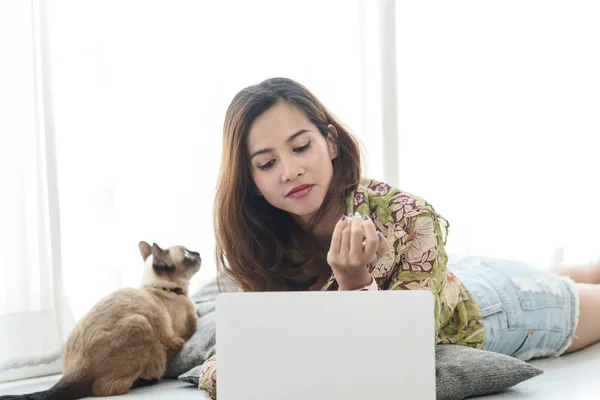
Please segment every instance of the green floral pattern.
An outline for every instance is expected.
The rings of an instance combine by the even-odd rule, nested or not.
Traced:
[[[449,224],[432,206],[423,199],[375,180],[363,179],[357,188],[346,200],[347,213],[357,212],[371,218],[388,243],[388,252],[367,267],[376,280],[380,290],[431,290],[435,296],[436,344],[459,344],[481,349],[483,345],[484,333],[481,311],[471,295],[460,281],[447,267],[447,255],[444,248],[447,236]],[[205,362],[200,378],[199,388],[205,391],[212,399],[216,399],[216,357],[214,356]],[[333,274],[321,290],[338,290]]]

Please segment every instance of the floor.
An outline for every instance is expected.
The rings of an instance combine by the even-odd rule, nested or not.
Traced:
[[[600,343],[577,352],[563,356],[559,358],[533,360],[531,364],[535,365],[544,370],[543,374],[522,383],[502,393],[478,398],[478,399],[501,400],[527,399],[562,400],[595,400],[600,399]]]
[[[133,399],[153,399],[157,400],[172,399],[184,400],[188,399],[203,400],[209,399],[199,389],[187,383],[176,380],[164,380],[158,384],[150,387],[139,388],[131,391],[126,395],[122,396],[102,397],[97,397],[93,399],[116,399],[120,398]],[[59,375],[0,384],[0,395],[9,394],[21,394],[34,392],[44,390],[52,386],[59,379]]]
[[[531,363],[545,370],[542,375],[522,383],[502,393],[477,398],[479,399],[499,400],[532,399],[557,400],[585,400],[600,399],[600,343],[583,350],[555,359],[547,359],[535,360]],[[155,386],[137,389],[132,391],[127,395],[127,399],[164,399],[168,398],[204,400],[208,398],[204,394],[194,387],[186,383],[175,380],[166,380]],[[0,395],[29,393],[46,389],[59,379],[58,375],[21,381],[0,384]],[[110,399],[120,398],[122,396],[115,396]]]

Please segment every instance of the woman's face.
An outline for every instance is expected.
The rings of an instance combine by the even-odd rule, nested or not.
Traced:
[[[329,125],[330,133],[326,139],[300,109],[281,101],[277,103],[257,118],[250,127],[247,144],[250,160],[252,178],[260,194],[273,206],[286,211],[299,218],[302,222],[307,223],[314,213],[319,209],[330,186],[333,174],[332,160],[337,157],[338,151],[332,134],[337,134],[333,126]]]

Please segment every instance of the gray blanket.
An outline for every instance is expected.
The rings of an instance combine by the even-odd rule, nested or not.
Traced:
[[[181,351],[169,363],[164,377],[176,379],[182,374],[201,364],[216,353],[215,326],[215,308],[216,296],[220,292],[215,278],[201,288],[198,292],[190,297],[195,304],[198,317],[197,324],[197,329],[195,333],[184,345]],[[235,291],[235,287],[231,284],[225,284],[220,291]]]

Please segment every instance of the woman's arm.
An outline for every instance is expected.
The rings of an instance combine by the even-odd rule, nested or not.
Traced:
[[[216,400],[217,393],[216,390],[216,355],[206,360],[202,367],[201,372],[199,376],[199,384],[198,388],[206,393],[212,400]]]

